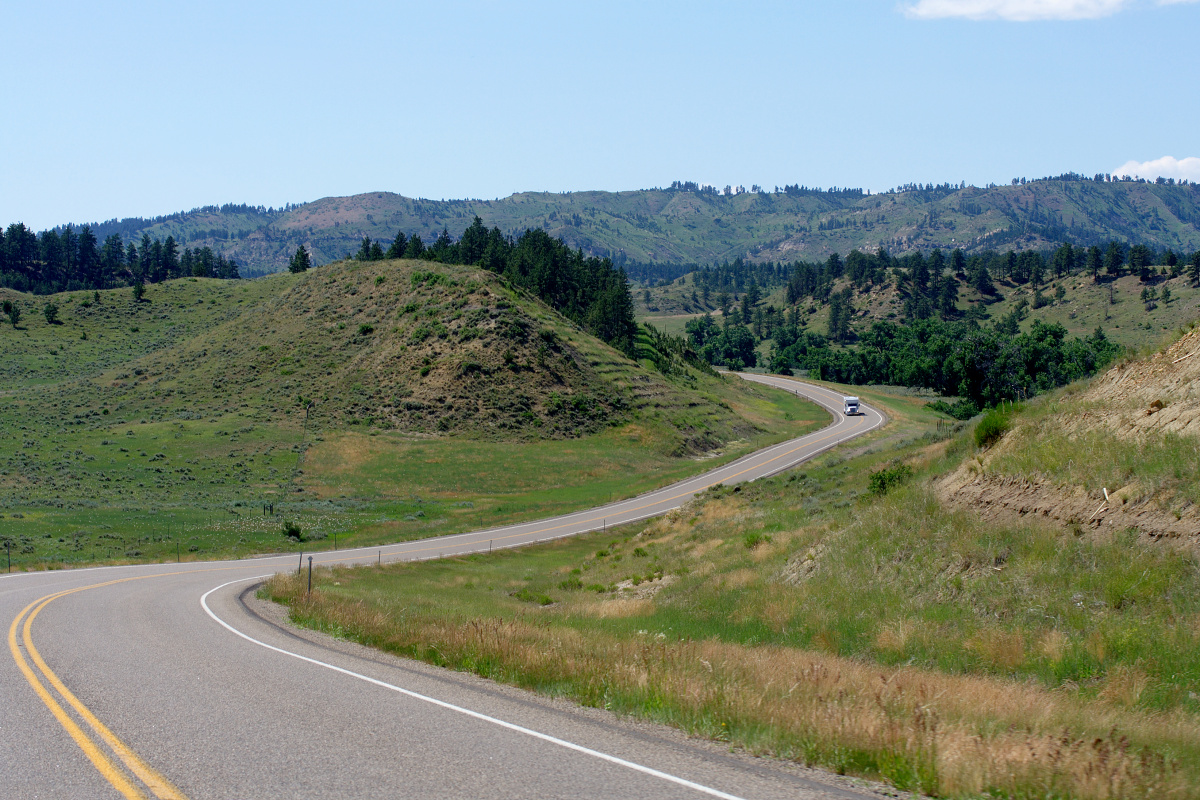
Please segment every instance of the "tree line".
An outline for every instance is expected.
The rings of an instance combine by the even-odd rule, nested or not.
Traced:
[[[896,258],[880,247],[874,254],[853,250],[843,258],[835,253],[823,262],[794,262],[787,277],[784,308],[762,307],[757,281],[747,284],[740,304],[721,301],[720,323],[710,314],[689,321],[684,330],[693,348],[708,363],[739,369],[759,364],[759,344],[771,342],[765,366],[784,375],[800,369],[815,377],[852,384],[893,384],[924,387],[966,400],[960,409],[975,410],[1006,400],[1020,399],[1095,373],[1120,351],[1099,328],[1087,338],[1069,338],[1063,326],[1036,321],[1026,334],[1019,327],[1031,304],[1023,301],[1006,316],[985,326],[987,300],[1001,299],[995,281],[1033,286],[1033,308],[1049,302],[1041,288],[1055,278],[1084,274],[1101,283],[1132,273],[1148,284],[1185,274],[1200,286],[1200,251],[1189,256],[1113,241],[1105,247],[1064,244],[1052,251],[984,252],[967,257],[962,250],[907,253]],[[879,322],[863,333],[851,330],[855,292],[893,285],[904,302],[900,322]],[[828,304],[829,320],[826,334],[807,330],[805,316],[816,311],[816,303]],[[963,312],[957,307],[961,288],[974,288],[986,301]],[[1148,285],[1141,297],[1149,309],[1160,296]]]
[[[36,234],[22,223],[13,223],[0,232],[0,286],[37,294],[47,294],[65,291],[106,289],[121,286],[160,282],[167,279],[190,276],[236,279],[240,277],[237,261],[215,252],[209,247],[180,249],[173,236],[160,240],[143,233],[140,242],[125,242],[119,233],[109,234],[101,243],[89,226],[83,226],[77,231],[70,225]]]
[[[506,236],[495,226],[489,230],[477,216],[456,242],[445,228],[433,243],[426,245],[418,233],[409,236],[400,230],[390,244],[365,237],[353,259],[365,261],[401,258],[415,258],[442,263],[477,266],[503,276],[512,284],[528,291],[592,334],[629,355],[634,355],[637,330],[627,275],[608,259],[585,255],[539,229],[529,229],[517,238]],[[301,246],[291,260],[291,271],[303,271],[311,265],[311,257]]]

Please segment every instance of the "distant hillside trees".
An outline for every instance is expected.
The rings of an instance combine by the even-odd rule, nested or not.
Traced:
[[[1025,398],[1097,372],[1120,351],[1099,329],[1090,337],[1067,339],[1063,326],[1035,321],[1029,332],[1014,335],[1001,324],[988,329],[973,320],[950,322],[926,318],[904,325],[879,321],[860,335],[857,347],[833,348],[825,337],[785,328],[776,336],[771,361],[772,371],[789,373],[794,368],[804,369],[811,377],[851,384],[887,384],[930,388],[945,395],[962,397],[983,408],[1002,401]]]
[[[721,322],[707,314],[689,321],[685,330],[692,347],[709,363],[737,369],[756,365],[756,348],[764,342],[770,345],[767,367],[778,373],[801,369],[815,377],[847,383],[919,386],[967,399],[975,409],[1032,395],[1094,373],[1110,361],[1119,350],[1099,329],[1090,337],[1068,339],[1064,327],[1036,321],[1028,332],[1021,334],[1020,323],[1029,314],[1029,303],[1018,304],[1011,314],[985,327],[986,303],[999,295],[995,282],[1032,286],[1035,308],[1050,301],[1041,292],[1046,282],[1087,271],[1118,276],[1128,260],[1147,281],[1158,265],[1182,271],[1176,253],[1113,242],[1105,248],[1083,249],[1065,243],[1053,251],[986,251],[968,256],[960,249],[910,252],[896,258],[880,247],[874,254],[853,250],[843,258],[835,253],[822,262],[794,261],[784,274],[784,308],[761,307],[760,291],[748,264],[697,272],[695,283],[700,284],[706,273],[720,288]],[[898,322],[879,322],[863,332],[852,329],[855,291],[865,292],[879,286],[893,286],[903,304]],[[816,312],[819,303],[828,309],[827,334],[814,333],[801,316]],[[964,311],[957,308],[961,289],[975,289],[985,301]],[[759,275],[766,282],[780,279],[777,266]],[[740,304],[730,300],[725,287],[743,292]]]
[[[408,238],[401,230],[385,252],[382,243],[364,237],[355,259],[365,261],[399,257],[418,258],[444,263],[478,266],[504,276],[514,285],[524,288],[597,337],[628,354],[633,355],[637,330],[627,276],[608,259],[587,256],[539,229],[529,229],[515,239],[505,236],[496,226],[488,230],[477,216],[456,242],[445,228],[432,245],[426,247],[418,234]]]
[[[172,235],[161,241],[143,233],[140,245],[130,242],[126,245],[119,233],[109,234],[101,245],[88,225],[76,231],[70,224],[60,231],[49,230],[37,235],[22,223],[13,223],[0,233],[0,285],[23,291],[41,294],[84,289],[103,289],[143,282],[150,283],[191,275],[232,279],[239,278],[239,267],[234,259],[225,257],[206,246],[193,250],[187,247],[180,253],[178,245]]]

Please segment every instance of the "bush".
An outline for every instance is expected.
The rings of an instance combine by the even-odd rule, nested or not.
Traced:
[[[975,440],[978,447],[984,447],[989,446],[1000,439],[1010,428],[1010,424],[1007,415],[993,409],[987,413],[975,427]]]
[[[291,539],[296,542],[303,542],[303,537],[302,532],[299,526],[296,523],[284,521],[282,528],[282,532],[285,537]]]
[[[891,489],[902,484],[911,478],[913,474],[912,468],[905,464],[897,464],[871,473],[869,480],[869,489],[871,493],[880,496],[886,495]]]
[[[743,543],[746,549],[751,550],[763,544],[770,543],[773,539],[768,535],[763,534],[756,532],[752,532],[744,535],[743,539]]]
[[[359,335],[365,336],[371,334],[374,330],[373,326],[368,323],[363,323],[359,325],[358,331]]]
[[[952,403],[948,403],[944,400],[937,400],[937,401],[925,404],[927,408],[947,415],[959,420],[967,420],[973,417],[979,413],[979,408],[977,404],[970,400],[959,400]]]

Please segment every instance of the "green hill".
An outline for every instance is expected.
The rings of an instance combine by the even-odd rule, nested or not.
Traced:
[[[824,423],[828,415],[810,404],[693,366],[651,337],[639,338],[637,362],[600,342],[532,296],[484,270],[414,261],[342,262],[252,282],[186,279],[152,285],[139,303],[128,289],[37,297],[6,294],[28,310],[17,327],[0,327],[7,381],[0,403],[0,537],[10,537],[24,566],[174,556],[176,550],[206,555],[302,547],[280,536],[282,517],[299,524],[308,539],[336,535],[362,543],[383,542],[523,519],[641,491]],[[47,301],[61,308],[55,324],[32,310]]]
[[[874,195],[851,191],[792,190],[728,195],[677,188],[618,192],[520,193],[502,199],[433,201],[383,192],[323,199],[280,210],[231,205],[199,209],[152,220],[132,218],[93,225],[99,240],[119,232],[125,241],[173,236],[180,247],[207,247],[238,260],[247,274],[280,271],[302,243],[324,264],[356,251],[363,237],[390,242],[399,229],[432,242],[444,228],[457,237],[477,214],[486,225],[513,236],[529,228],[539,228],[588,254],[611,257],[616,262],[705,263],[747,256],[759,260],[822,259],[830,254],[884,247],[898,254],[914,249],[962,247],[966,250],[1046,248],[1067,241],[1088,246],[1114,239],[1189,252],[1200,249],[1200,189],[1193,185],[1097,181],[1070,175],[988,188],[925,185]]]

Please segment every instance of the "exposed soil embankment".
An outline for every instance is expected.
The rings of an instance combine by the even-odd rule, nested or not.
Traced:
[[[1163,442],[1200,439],[1200,329],[1194,329],[1167,348],[1145,359],[1118,364],[1096,379],[1083,391],[1062,396],[1050,412],[1031,420],[1019,415],[1015,428],[994,447],[970,459],[935,485],[940,499],[951,506],[970,509],[985,519],[999,522],[1031,518],[1046,519],[1075,532],[1104,535],[1131,529],[1152,540],[1169,540],[1200,548],[1200,506],[1168,478],[1163,481],[1161,468],[1153,483],[1140,473],[1138,463],[1126,467],[1119,481],[1098,477],[1089,485],[1062,477],[1073,473],[1070,460],[1062,468],[1063,454],[1058,454],[1059,471],[1021,470],[1014,465],[1040,460],[1028,454],[1037,448],[1102,449],[1110,442],[1115,460],[1117,447],[1161,447]],[[1052,463],[1056,458],[1046,455],[1041,462]]]
[[[986,520],[1005,521],[1022,518],[1040,518],[1057,523],[1077,533],[1089,532],[1107,534],[1132,528],[1152,539],[1172,539],[1191,546],[1200,546],[1200,508],[1192,504],[1177,517],[1175,511],[1164,510],[1157,495],[1139,495],[1135,487],[1126,487],[1116,491],[1110,490],[1107,501],[1102,490],[1091,490],[1078,486],[1066,486],[1014,476],[971,472],[969,468],[961,468],[937,485],[941,500],[955,507],[968,508]]]

